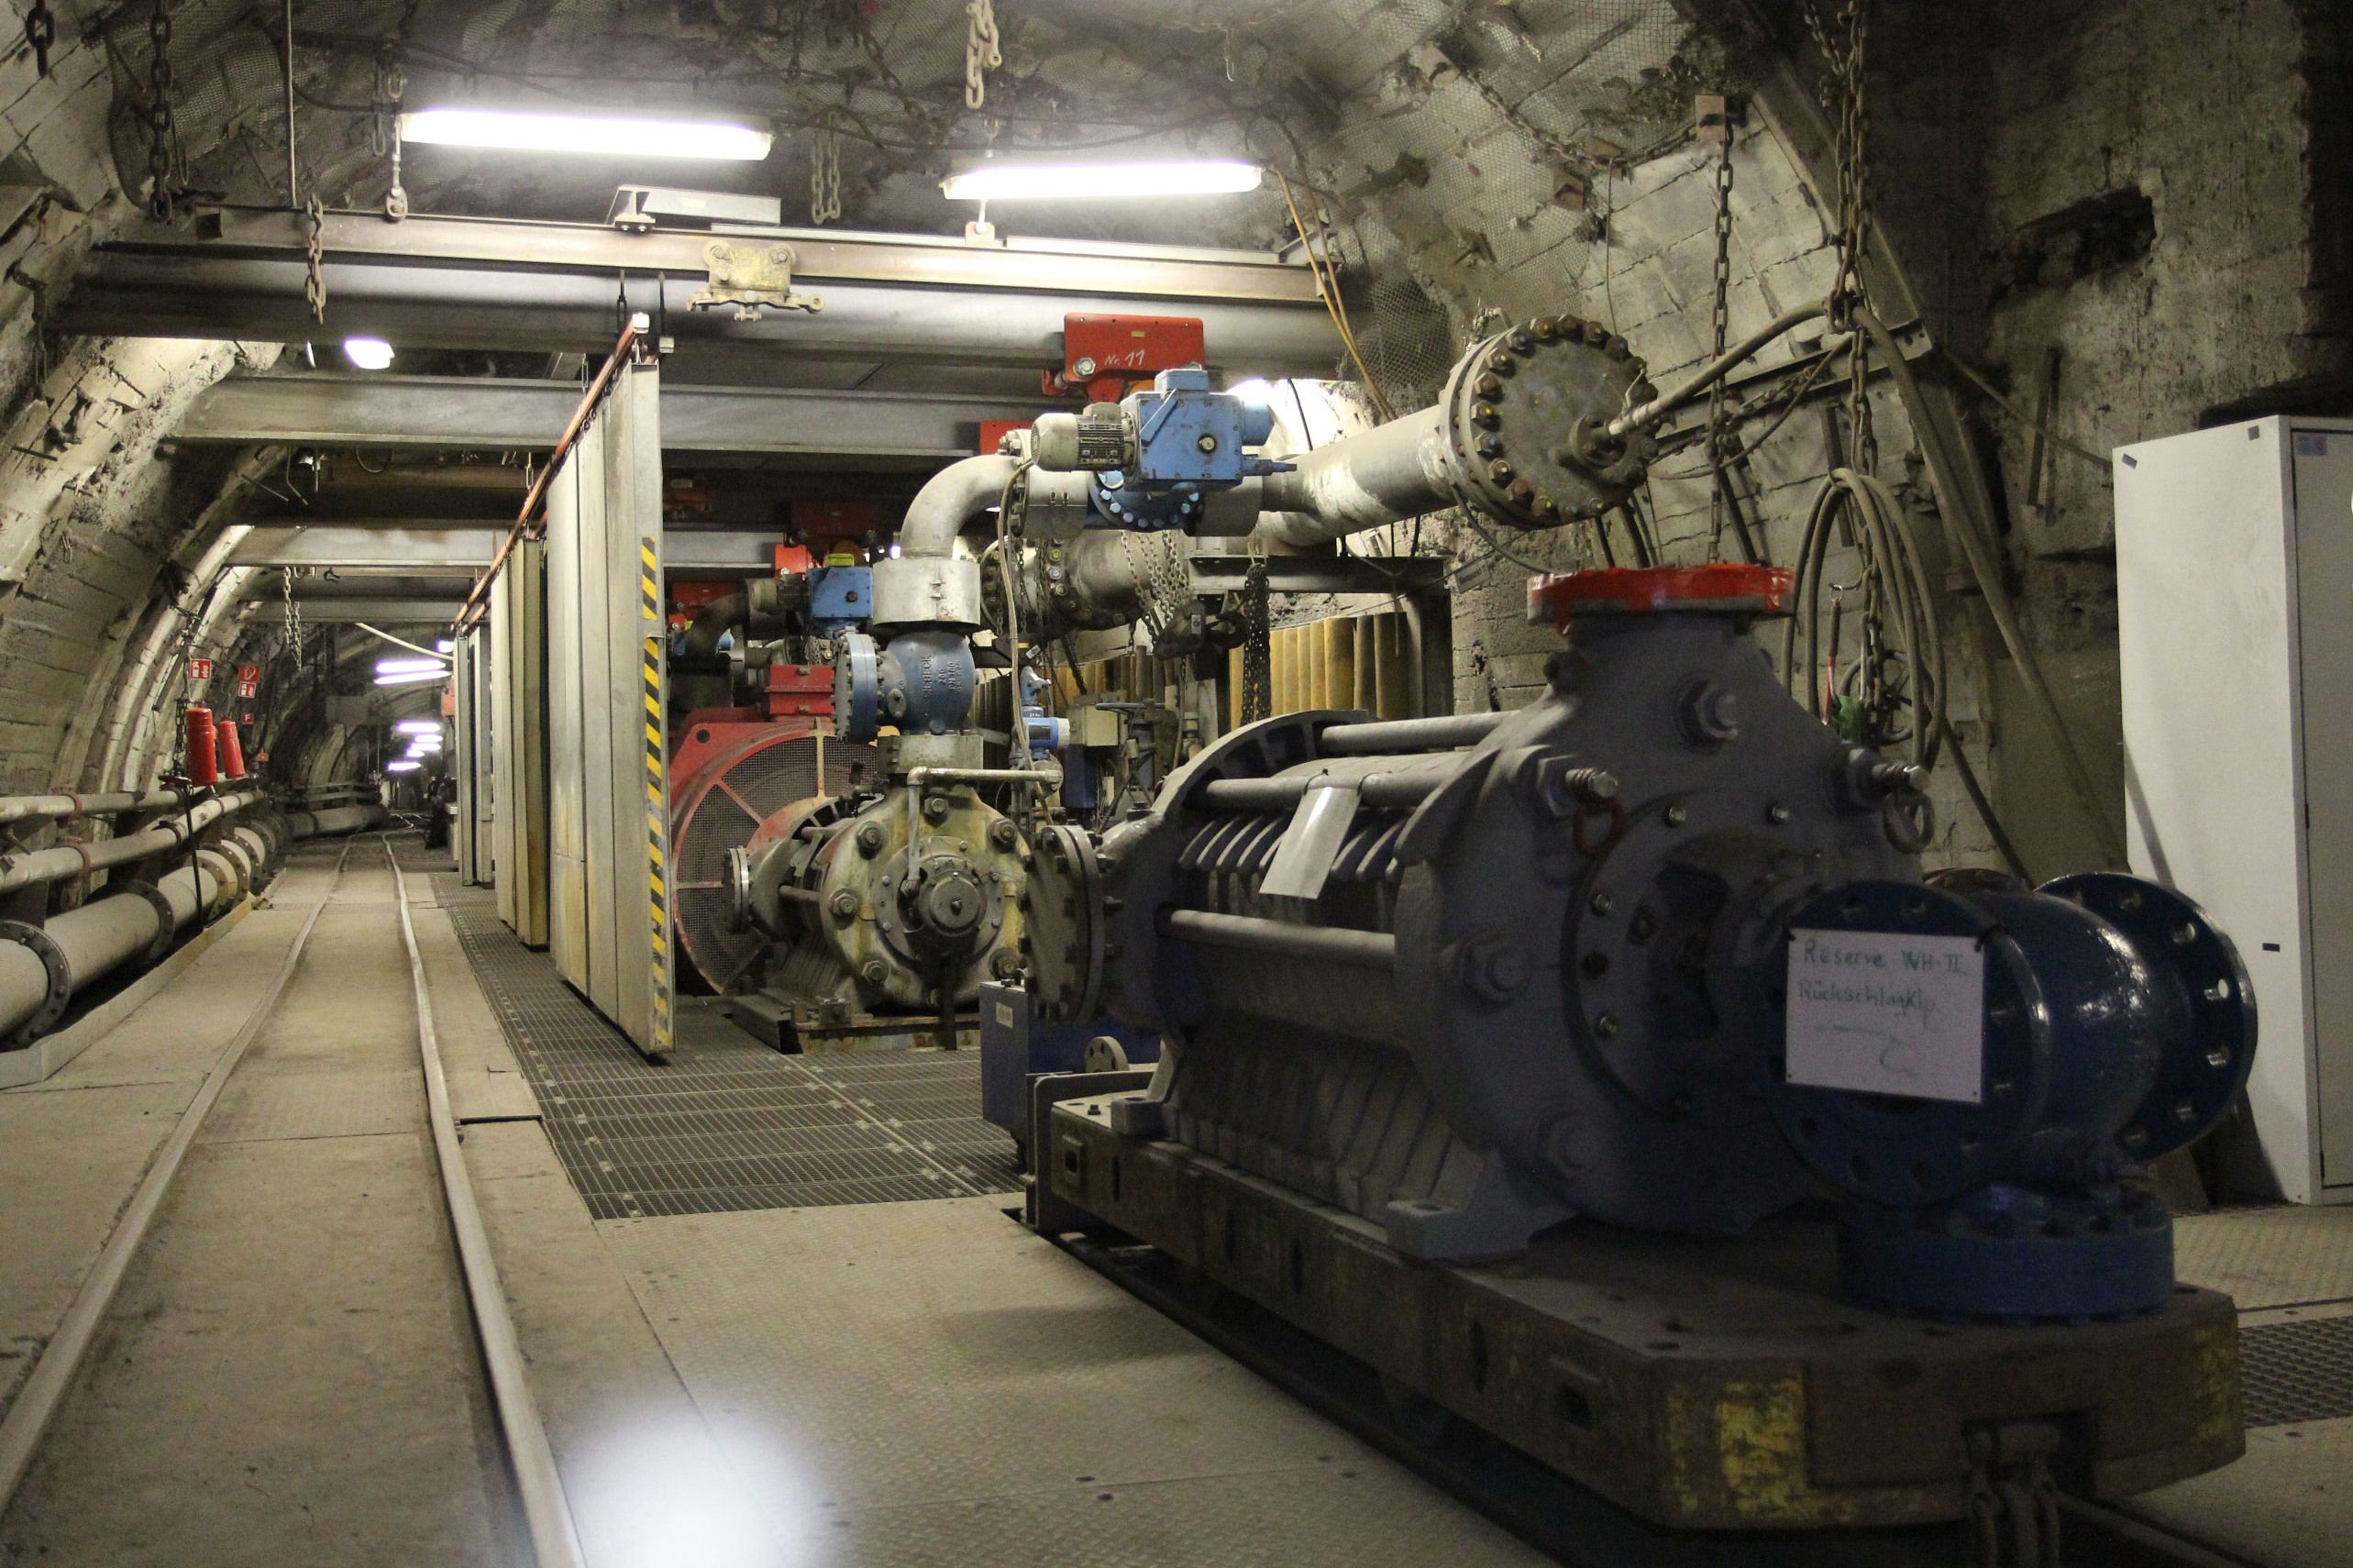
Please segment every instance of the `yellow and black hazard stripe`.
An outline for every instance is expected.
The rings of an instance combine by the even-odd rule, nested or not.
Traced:
[[[672,1043],[672,971],[669,934],[670,913],[667,892],[667,850],[668,823],[662,671],[665,626],[659,599],[659,559],[656,539],[641,536],[641,620],[644,630],[641,655],[641,677],[645,712],[646,823],[649,857],[650,918],[649,1051],[666,1054]]]

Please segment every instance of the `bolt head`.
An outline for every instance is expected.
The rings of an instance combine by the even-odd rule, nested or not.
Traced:
[[[1551,495],[1540,492],[1535,494],[1529,503],[1531,511],[1540,518],[1552,519],[1558,516],[1560,510]]]
[[[881,959],[869,959],[861,969],[861,977],[872,986],[880,987],[887,981],[889,975],[888,967]]]
[[[1518,363],[1508,349],[1499,348],[1489,355],[1486,362],[1488,369],[1500,375],[1508,376],[1516,372]]]
[[[1528,330],[1538,342],[1551,343],[1560,336],[1561,325],[1559,318],[1552,316],[1541,316],[1532,320]]]
[[[1013,823],[1010,820],[1000,819],[989,828],[989,839],[993,846],[1001,851],[1012,849],[1017,842],[1017,833]],[[1029,857],[1024,856],[1025,863]]]
[[[1530,964],[1515,941],[1501,933],[1486,931],[1464,941],[1458,949],[1456,965],[1459,980],[1472,994],[1497,1004],[1508,1001],[1525,988],[1530,977]]]
[[[1477,396],[1487,399],[1499,398],[1503,392],[1503,382],[1498,377],[1491,373],[1483,373],[1473,382],[1473,390]]]
[[[868,823],[860,826],[856,838],[856,845],[862,856],[870,858],[879,853],[883,845],[885,835],[879,823]]]
[[[1524,506],[1530,502],[1534,494],[1532,486],[1524,478],[1514,480],[1509,486],[1508,493],[1511,499]]]
[[[839,920],[845,922],[855,919],[860,907],[860,901],[857,895],[850,889],[843,889],[834,893],[829,906],[834,915]]]
[[[1524,327],[1512,331],[1508,339],[1510,348],[1516,354],[1526,355],[1532,353],[1536,341],[1532,333]]]
[[[1098,369],[1097,363],[1091,357],[1082,357],[1073,363],[1072,368],[1075,374],[1083,379],[1092,377]]]
[[[1505,484],[1510,481],[1514,474],[1512,465],[1507,460],[1498,458],[1488,462],[1486,472],[1490,480],[1498,484]]]
[[[1214,453],[1219,447],[1218,438],[1213,434],[1204,433],[1197,439],[1197,449],[1205,455]]]
[[[1767,815],[1769,822],[1776,825],[1784,824],[1790,820],[1791,813],[1788,806],[1776,802],[1768,807]]]
[[[935,823],[944,821],[951,811],[950,803],[945,796],[934,795],[927,798],[923,803],[922,813],[927,820]]]
[[[1475,445],[1475,449],[1481,457],[1488,458],[1499,458],[1505,453],[1506,445],[1501,436],[1492,433],[1481,435]]]
[[[1597,890],[1592,896],[1589,901],[1589,908],[1594,914],[1599,916],[1607,916],[1614,908],[1614,900],[1607,890]]]
[[[1586,346],[1600,347],[1607,341],[1610,336],[1607,328],[1598,322],[1588,321],[1582,324],[1582,337]]]
[[[1614,1014],[1604,1013],[1597,1016],[1593,1021],[1593,1030],[1597,1038],[1607,1040],[1615,1038],[1620,1032],[1620,1022]]]
[[[1666,824],[1671,827],[1680,827],[1688,821],[1688,810],[1682,803],[1676,802],[1666,807],[1663,815]]]
[[[1479,403],[1474,404],[1470,413],[1471,423],[1484,429],[1494,430],[1500,426],[1500,413],[1492,403]]]

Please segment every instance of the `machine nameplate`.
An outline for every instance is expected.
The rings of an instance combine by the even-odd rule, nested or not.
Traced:
[[[1786,1078],[1791,1084],[1974,1104],[1983,1099],[1983,952],[1976,938],[1796,928],[1791,933],[1787,985]]]

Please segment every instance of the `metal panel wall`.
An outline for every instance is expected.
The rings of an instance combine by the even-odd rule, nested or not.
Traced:
[[[584,993],[589,984],[588,889],[582,713],[576,697],[581,687],[580,609],[582,602],[579,468],[582,450],[599,436],[592,425],[560,475],[549,484],[546,515],[547,666],[550,853],[549,948],[558,974]]]
[[[455,790],[450,827],[452,854],[461,885],[487,885],[491,880],[491,839],[494,795],[492,753],[488,745],[490,663],[487,633],[479,627],[455,639],[451,671],[454,700],[449,765]]]
[[[521,541],[493,585],[489,621],[492,695],[489,740],[493,777],[492,875],[497,887],[499,915],[526,945],[545,948],[549,943],[547,740],[546,591],[546,547],[539,541]]]
[[[647,605],[658,610],[661,487],[657,370],[650,364],[625,369],[576,443],[549,488],[547,523],[551,859],[551,947],[560,974],[650,1054],[668,1047],[668,911],[657,888],[664,870],[648,821],[662,801],[657,776],[649,789],[648,757],[661,758],[660,642],[646,643]],[[655,696],[649,712],[646,693],[649,667]]]

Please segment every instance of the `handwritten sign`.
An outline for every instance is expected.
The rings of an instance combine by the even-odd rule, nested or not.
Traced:
[[[1791,932],[1787,991],[1786,1079],[1792,1084],[1975,1104],[1983,1092],[1983,953],[1974,937],[1800,929]]]

